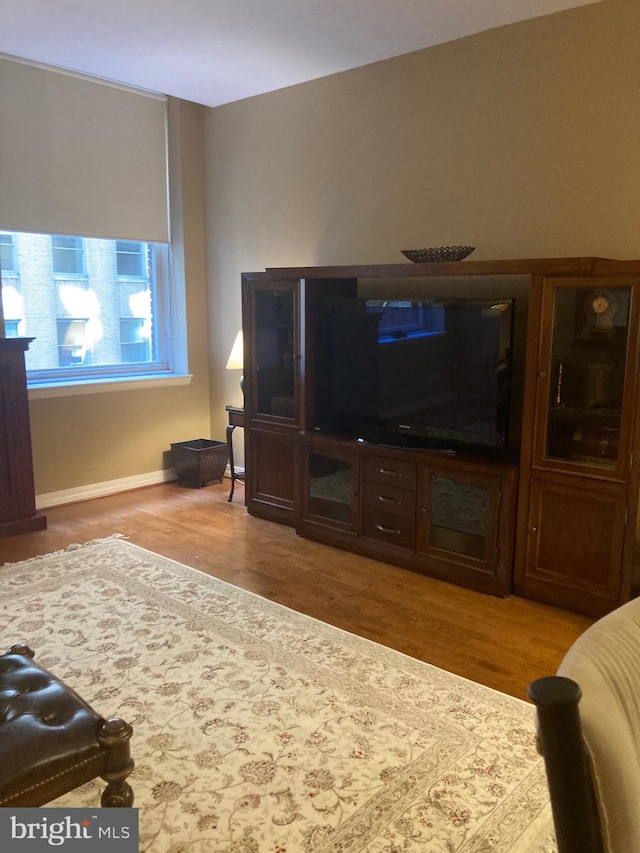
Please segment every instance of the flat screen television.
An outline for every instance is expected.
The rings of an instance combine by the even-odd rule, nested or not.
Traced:
[[[514,299],[467,298],[393,299],[388,300],[342,297],[327,300],[317,319],[315,329],[316,369],[315,406],[317,430],[351,435],[363,442],[420,448],[506,450],[508,446]]]

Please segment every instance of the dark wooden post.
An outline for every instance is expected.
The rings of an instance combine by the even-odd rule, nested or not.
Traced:
[[[537,709],[539,745],[545,762],[558,849],[558,853],[604,853],[601,829],[589,763],[583,740],[579,709],[579,702],[582,696],[579,685],[573,680],[558,676],[550,676],[539,679],[531,684],[528,692]]]

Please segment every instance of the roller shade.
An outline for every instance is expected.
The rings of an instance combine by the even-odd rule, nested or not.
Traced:
[[[168,241],[166,98],[0,55],[0,229],[164,242]]]

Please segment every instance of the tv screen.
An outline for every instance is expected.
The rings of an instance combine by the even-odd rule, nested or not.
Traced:
[[[327,301],[319,327],[316,342],[319,363],[316,397],[317,428],[351,434],[364,441],[404,446],[447,448],[469,447],[507,449],[514,299],[452,298],[427,300],[338,298]]]

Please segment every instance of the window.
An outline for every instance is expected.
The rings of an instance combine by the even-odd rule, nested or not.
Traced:
[[[2,290],[6,335],[35,338],[25,355],[29,387],[101,379],[118,379],[171,373],[169,321],[168,250],[166,244],[15,232],[0,232],[2,271],[11,273],[3,281]]]
[[[16,273],[16,268],[15,253],[14,249],[13,236],[11,233],[4,232],[0,232],[0,267],[3,273]]]
[[[85,272],[84,265],[84,242],[82,238],[65,236],[51,236],[52,248],[52,256],[53,270],[54,274],[65,275],[81,275]]]
[[[64,367],[91,363],[92,355],[87,336],[87,320],[73,319],[75,320],[57,320],[58,360],[59,366]]]
[[[146,265],[146,257],[145,244],[140,242],[120,241],[116,241],[117,265],[117,273],[119,277],[143,277],[147,274]]]
[[[137,318],[122,318],[120,323],[121,361],[124,363],[145,362],[150,360],[151,356],[151,342],[150,337],[145,327],[145,320]]]
[[[169,172],[176,190],[175,214],[180,213],[183,158],[180,148],[182,111],[166,97],[68,71],[2,56],[0,62],[3,114],[0,262],[3,270],[2,304],[7,334],[33,338],[26,354],[27,380],[31,398],[74,395],[145,386],[188,383],[186,300],[182,220],[176,219],[172,233],[179,251],[169,254]],[[78,184],[78,163],[83,164],[82,179]]]

